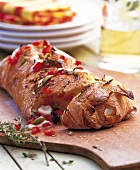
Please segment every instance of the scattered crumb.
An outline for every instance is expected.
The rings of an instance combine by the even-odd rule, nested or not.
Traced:
[[[74,133],[70,131],[69,134],[69,136],[72,136],[73,134]]]
[[[86,138],[86,136],[79,136],[79,138]]]
[[[97,141],[99,141],[99,138],[96,138]]]

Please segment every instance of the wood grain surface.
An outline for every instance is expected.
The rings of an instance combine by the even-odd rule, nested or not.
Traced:
[[[133,91],[135,98],[134,103],[138,110],[136,114],[128,120],[122,122],[118,124],[111,128],[106,128],[99,130],[81,130],[83,131],[78,130],[72,131],[72,135],[69,135],[70,130],[61,125],[52,127],[57,131],[55,137],[49,137],[45,136],[43,132],[38,135],[39,139],[45,142],[48,150],[61,152],[72,153],[87,157],[95,161],[102,166],[104,170],[131,169],[140,169],[140,137],[139,133],[140,129],[140,105],[139,107],[140,101],[140,77],[116,72],[107,71],[99,69],[94,68],[88,68],[92,73],[101,77],[105,74],[110,75],[114,77],[125,85],[128,89]],[[0,121],[13,121],[13,117],[22,117],[25,124],[26,122],[13,100],[4,90],[0,89]],[[0,138],[0,144],[15,145],[11,141],[7,140],[1,133]],[[31,148],[35,149],[40,149],[37,144],[25,143],[27,144],[21,144],[20,147]]]

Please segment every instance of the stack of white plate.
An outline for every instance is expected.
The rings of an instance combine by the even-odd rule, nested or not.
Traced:
[[[51,44],[60,49],[66,49],[71,48],[88,43],[89,42],[100,36],[101,16],[101,11],[93,2],[89,1],[80,1],[80,3],[73,0],[70,0],[69,2],[73,11],[75,11],[77,15],[75,17],[71,22],[69,22],[61,24],[46,26],[26,26],[10,24],[0,22],[0,48],[2,49],[9,50],[13,50],[21,45],[30,43],[37,40],[45,39],[51,43]]]

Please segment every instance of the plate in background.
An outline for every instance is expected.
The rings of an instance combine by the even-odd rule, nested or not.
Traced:
[[[60,24],[45,26],[27,26],[21,25],[11,24],[0,22],[0,28],[3,29],[9,30],[32,31],[54,30],[66,29],[78,27],[82,26],[87,25],[94,22],[99,18],[101,17],[101,9],[99,9],[99,7],[91,1],[80,0],[80,3],[79,1],[71,0],[67,0],[63,1],[66,2],[70,4],[71,8],[71,10],[76,12],[77,15],[74,18],[71,22],[64,23]]]
[[[59,43],[60,42],[56,43],[52,43],[52,45],[58,48],[64,50],[62,49],[67,49],[76,47],[87,43],[93,41],[98,38],[99,38],[100,34],[100,29],[98,29],[100,28],[96,29],[87,36],[76,40],[71,41],[67,41],[66,43],[66,41]],[[19,44],[17,43],[0,42],[0,48],[10,51],[11,51],[15,49],[20,46],[21,43],[19,41]]]

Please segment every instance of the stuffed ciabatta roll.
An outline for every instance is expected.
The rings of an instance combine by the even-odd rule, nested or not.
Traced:
[[[62,124],[71,129],[98,129],[102,127],[110,127],[117,123],[118,123],[122,120],[128,119],[131,116],[136,112],[136,108],[134,106],[132,101],[134,97],[132,92],[127,90],[121,83],[117,81],[113,78],[109,76],[105,76],[101,79],[97,80],[93,83],[83,88],[81,92],[75,97],[72,100],[68,106],[66,111],[62,114],[61,120]]]
[[[83,87],[94,81],[94,76],[89,72],[82,67],[80,62],[71,57],[65,53],[53,47],[46,41],[38,41],[26,46],[23,46],[17,49],[9,56],[3,60],[0,64],[0,87],[4,88],[13,98],[19,107],[24,116],[29,119],[33,116],[40,115],[40,114],[47,118],[50,117],[51,111],[59,110],[59,114],[63,112],[73,97],[79,93]]]
[[[41,40],[16,49],[12,54],[0,62],[0,87],[6,90],[13,98],[19,107],[22,113],[27,119],[36,118],[39,116],[43,116],[47,120],[51,121],[56,124],[62,119],[62,122],[66,127],[74,129],[86,129],[93,128],[98,129],[102,127],[109,127],[129,117],[137,111],[133,104],[134,97],[132,92],[129,91],[120,83],[112,78],[108,79],[105,77],[100,79],[92,74],[81,66],[81,62],[77,60],[65,53],[55,48],[48,42]]]

